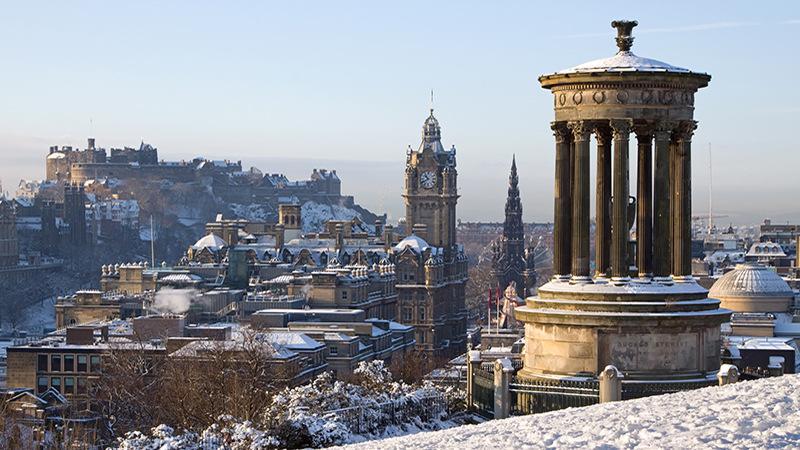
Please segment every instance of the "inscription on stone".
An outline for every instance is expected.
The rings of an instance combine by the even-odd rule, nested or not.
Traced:
[[[601,362],[600,367],[612,364],[622,371],[670,371],[693,370],[698,370],[699,335],[695,333],[662,334],[616,334],[600,333]]]

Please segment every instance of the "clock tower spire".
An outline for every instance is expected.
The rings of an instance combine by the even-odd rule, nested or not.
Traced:
[[[431,109],[430,114],[424,123],[422,141],[417,151],[410,150],[407,152],[406,179],[404,197],[406,201],[406,235],[412,235],[416,229],[430,245],[440,247],[448,254],[454,251],[456,243],[456,222],[455,209],[458,198],[457,188],[456,151],[455,147],[446,150],[441,143],[441,128]]]

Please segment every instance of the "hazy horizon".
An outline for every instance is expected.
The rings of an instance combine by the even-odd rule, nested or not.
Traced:
[[[718,225],[755,225],[770,217],[774,223],[800,223],[800,199],[790,193],[800,188],[800,178],[795,176],[800,144],[785,138],[800,120],[800,95],[786,75],[800,67],[793,48],[800,40],[800,3],[787,1],[755,5],[749,2],[726,3],[724,7],[677,1],[668,8],[625,2],[574,2],[569,6],[510,1],[493,4],[454,2],[375,4],[369,2],[237,3],[185,2],[120,4],[99,2],[27,4],[3,1],[0,83],[5,86],[0,111],[0,176],[4,190],[13,196],[20,179],[44,179],[47,150],[52,145],[84,148],[91,134],[102,148],[137,147],[142,140],[158,148],[160,158],[169,161],[198,157],[241,160],[244,167],[285,174],[291,179],[306,179],[314,168],[335,169],[342,179],[342,192],[375,213],[387,213],[393,222],[405,213],[401,196],[406,147],[419,147],[422,125],[429,112],[431,87],[445,147],[456,144],[460,192],[457,216],[463,221],[502,221],[512,155],[516,155],[525,222],[552,222],[554,156],[552,94],[540,88],[537,77],[616,53],[611,20],[636,20],[634,54],[713,75],[709,86],[696,94],[695,118],[700,123],[693,140],[693,214],[708,214],[708,148],[711,143],[713,163],[713,207]]]

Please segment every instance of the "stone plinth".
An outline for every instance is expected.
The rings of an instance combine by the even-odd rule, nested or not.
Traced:
[[[616,285],[597,278],[593,284],[581,285],[560,281],[552,281],[539,289],[539,297],[528,297],[525,306],[516,309],[517,318],[525,323],[526,332],[523,377],[574,376],[581,372],[599,373],[606,365],[614,365],[625,374],[627,380],[694,380],[715,377],[720,365],[720,324],[730,320],[731,311],[719,308],[719,301],[707,298],[707,291],[694,282],[666,284],[634,281],[624,285]]]

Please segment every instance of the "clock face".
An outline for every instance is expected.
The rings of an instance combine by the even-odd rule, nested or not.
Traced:
[[[430,171],[426,171],[421,174],[420,179],[420,183],[424,188],[429,189],[433,187],[436,183],[436,174]]]

